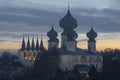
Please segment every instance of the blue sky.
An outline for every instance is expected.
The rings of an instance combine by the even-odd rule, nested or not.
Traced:
[[[86,39],[85,34],[90,30],[91,24],[92,22],[94,25],[94,29],[99,35],[97,39],[98,41],[99,45],[101,45],[100,41],[102,41],[106,43],[107,46],[109,46],[106,42],[111,41],[110,43],[113,43],[110,45],[117,45],[118,43],[115,44],[114,42],[119,42],[120,38],[119,34],[120,30],[120,1],[118,0],[0,0],[0,44],[2,44],[0,47],[0,48],[7,44],[11,43],[15,43],[20,44],[22,39],[23,34],[24,35],[27,37],[28,35],[33,36],[39,35],[39,38],[42,33],[46,44],[46,42],[48,38],[46,36],[46,32],[49,31],[52,25],[53,22],[54,26],[54,27],[57,32],[60,33],[63,31],[59,26],[59,20],[65,15],[67,11],[68,3],[70,4],[70,9],[72,14],[78,21],[78,26],[76,29],[77,33],[80,35],[78,39],[81,43],[79,44],[85,43],[86,46],[87,37]],[[118,48],[119,48],[119,46],[115,46]]]

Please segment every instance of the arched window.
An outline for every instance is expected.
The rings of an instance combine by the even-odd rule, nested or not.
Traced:
[[[97,63],[101,62],[101,58],[100,57],[96,57],[96,61]]]
[[[33,57],[34,62],[35,61],[37,56],[36,57],[36,52],[34,52]]]
[[[28,60],[31,61],[32,59],[32,52],[29,52],[29,56]]]
[[[89,59],[89,63],[92,63],[93,61],[93,57],[90,57]]]

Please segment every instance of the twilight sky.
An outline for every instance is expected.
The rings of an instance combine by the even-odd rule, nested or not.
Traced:
[[[94,30],[98,33],[98,37],[96,38],[97,42],[97,49],[100,50],[107,48],[118,48],[120,49],[120,7],[120,0],[0,0],[0,49],[18,49],[20,48],[23,35],[25,35],[26,40],[28,36],[29,35],[31,39],[33,35],[36,39],[37,34],[38,35],[40,39],[42,33],[45,45],[47,45],[47,41],[48,39],[46,35],[46,31],[47,33],[51,28],[52,23],[54,23],[54,27],[57,32],[60,33],[64,30],[59,26],[59,20],[64,17],[67,11],[68,3],[70,3],[70,10],[72,14],[78,21],[78,26],[76,29],[77,33],[79,34],[78,41],[78,47],[85,49],[87,48],[87,40],[86,33],[90,30],[92,22],[94,25]],[[60,34],[59,37],[60,39]]]

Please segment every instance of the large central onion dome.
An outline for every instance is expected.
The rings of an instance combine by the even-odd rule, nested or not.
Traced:
[[[69,28],[73,29],[77,27],[77,21],[71,14],[69,9],[68,7],[68,12],[67,13],[60,21],[59,25],[64,29],[68,29]]]
[[[97,36],[97,34],[93,29],[92,27],[91,29],[87,34],[87,36],[90,40],[94,40]]]

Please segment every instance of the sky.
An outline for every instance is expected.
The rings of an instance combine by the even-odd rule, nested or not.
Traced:
[[[24,35],[27,40],[27,38],[29,35],[31,40],[33,36],[36,38],[38,34],[39,39],[40,37],[41,39],[41,34],[44,41],[45,46],[47,49],[47,44],[48,38],[46,35],[49,30],[51,29],[52,23],[53,23],[55,29],[59,34],[58,39],[59,37],[59,41],[61,37],[60,34],[64,31],[62,30],[64,29],[60,28],[59,23],[60,19],[64,17],[67,12],[68,7],[68,3],[69,3],[70,9],[71,12],[75,19],[76,18],[78,22],[78,27],[75,29],[76,31],[79,35],[78,39],[77,37],[78,44],[77,46],[84,49],[87,49],[87,43],[88,37],[87,39],[86,34],[90,29],[92,23],[94,29],[98,34],[97,39],[96,37],[97,44],[96,42],[97,48],[97,50],[102,50],[108,48],[116,48],[120,49],[120,4],[119,6],[120,2],[119,0],[0,0],[0,50],[9,50],[7,49],[13,50],[17,50],[21,47],[21,43],[23,35]]]

